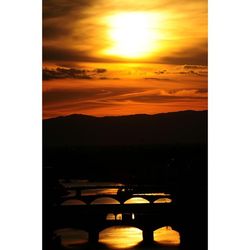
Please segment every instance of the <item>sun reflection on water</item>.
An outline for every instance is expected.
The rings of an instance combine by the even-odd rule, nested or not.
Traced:
[[[132,198],[131,198],[124,202],[124,204],[142,204],[149,203],[149,201],[143,198],[138,197],[134,197]]]
[[[137,249],[136,246],[142,242],[142,231],[139,229],[134,227],[120,226],[114,226],[104,230],[100,232],[99,237],[99,243],[106,245],[110,249],[124,249],[133,247],[133,249]],[[84,231],[80,230],[73,229],[67,228],[69,229],[62,229],[57,231],[57,234],[62,236],[62,242],[64,247],[72,249],[78,249],[78,247],[88,242],[88,233]],[[178,232],[173,230],[168,226],[157,229],[154,232],[154,238],[155,242],[159,244],[163,247],[166,246],[178,246],[180,243],[180,236]]]
[[[128,248],[136,245],[140,242],[142,241],[142,231],[139,229],[132,227],[127,227],[124,226],[120,227],[113,227],[103,230],[100,234],[99,242],[105,244],[110,247],[113,248]]]
[[[172,228],[168,226],[157,229],[157,230],[154,231],[154,240],[159,243],[169,245],[179,245],[180,243],[180,236],[178,232],[174,230],[172,230]]]
[[[169,198],[162,198],[158,199],[155,201],[153,202],[156,203],[170,203],[173,201]]]

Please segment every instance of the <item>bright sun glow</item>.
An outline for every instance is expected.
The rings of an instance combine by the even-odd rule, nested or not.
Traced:
[[[117,14],[109,18],[108,22],[110,27],[109,32],[109,36],[112,43],[112,47],[105,52],[106,54],[119,56],[124,57],[132,58],[145,57],[154,51],[156,47],[156,42],[158,38],[157,29],[157,19],[155,15],[151,13],[135,12],[125,13]]]

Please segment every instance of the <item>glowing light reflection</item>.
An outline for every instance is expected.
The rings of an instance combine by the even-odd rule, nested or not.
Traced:
[[[141,240],[142,242],[142,231],[136,228],[131,227],[127,227],[121,226],[123,227],[114,227],[106,229],[100,233],[100,235],[99,242],[107,245],[112,248],[128,248],[137,245]]]
[[[132,198],[131,198],[124,202],[124,204],[142,204],[149,203],[149,201],[143,198],[138,197],[134,197]]]
[[[159,243],[161,244],[168,245],[179,245],[180,243],[180,236],[178,232],[174,230],[173,231],[171,227],[163,227],[154,231],[154,240]]]

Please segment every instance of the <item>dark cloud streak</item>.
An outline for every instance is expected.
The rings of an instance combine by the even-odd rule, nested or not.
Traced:
[[[177,53],[173,56],[162,57],[161,60],[162,63],[182,65],[192,65],[207,66],[208,64],[207,46],[207,42],[204,42],[204,43],[197,45],[194,47],[187,49],[181,51]]]
[[[94,76],[102,74],[107,72],[107,69],[102,68],[98,68],[93,70],[88,70],[72,68],[65,68],[59,67],[55,69],[51,69],[45,68],[43,70],[43,80],[62,79],[93,79]]]
[[[92,6],[98,2],[98,0],[43,0],[43,18],[45,19],[49,18],[62,17],[66,17],[70,15],[72,16],[77,15],[78,17],[79,9],[79,8],[83,9]]]
[[[49,69],[45,68],[44,70],[43,68],[43,80],[60,79],[64,79],[68,78],[75,79],[92,79],[92,77],[88,75],[87,74],[85,70],[73,69],[58,68],[54,69]]]

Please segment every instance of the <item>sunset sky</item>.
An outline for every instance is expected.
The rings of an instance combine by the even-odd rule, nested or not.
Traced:
[[[145,0],[139,1],[117,0],[43,0],[43,114],[45,118],[76,113],[99,116],[144,113],[151,114],[191,109],[196,110],[202,110],[207,109],[207,0]]]

